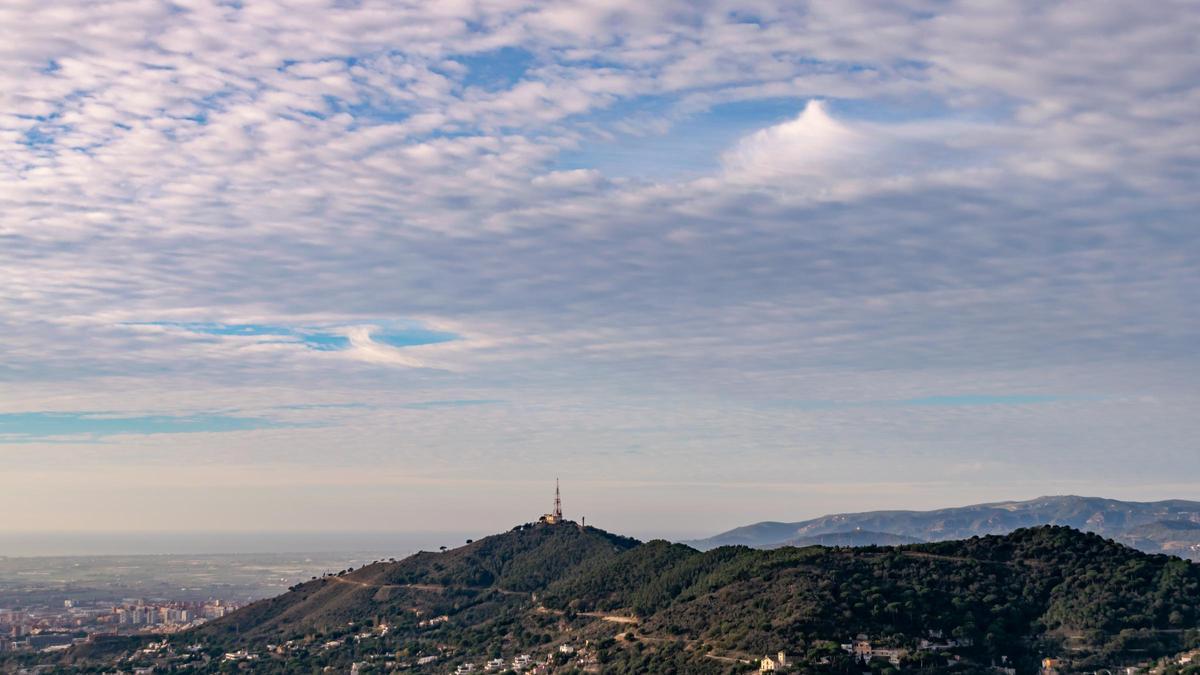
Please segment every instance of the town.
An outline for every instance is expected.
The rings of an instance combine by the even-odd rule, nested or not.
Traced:
[[[240,607],[240,603],[217,599],[206,601],[165,601],[138,599],[129,599],[116,604],[104,602],[84,602],[65,600],[60,607],[37,607],[22,609],[0,609],[0,652],[50,652],[65,649],[71,645],[86,642],[98,635],[145,635],[168,634],[198,626],[209,620],[222,617]]]

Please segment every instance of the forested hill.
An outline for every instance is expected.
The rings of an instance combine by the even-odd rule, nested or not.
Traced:
[[[757,657],[784,649],[813,672],[862,672],[838,646],[859,633],[869,636],[877,646],[895,649],[905,667],[928,670],[966,664],[1008,663],[1030,671],[1043,656],[1068,655],[1079,669],[1132,662],[1177,651],[1200,637],[1200,566],[1165,555],[1148,555],[1095,535],[1063,527],[1025,528],[1007,535],[895,547],[756,549],[726,546],[706,552],[661,541],[645,543],[570,524],[526,526],[443,553],[427,553],[305,583],[283,596],[254,605],[178,639],[227,649],[292,641],[304,646],[342,640],[367,626],[387,624],[389,633],[372,637],[383,649],[465,660],[572,645],[604,665],[603,672],[733,672]],[[336,665],[337,649],[320,652],[322,663]],[[281,668],[307,666],[300,653]],[[945,644],[937,648],[921,646],[926,639]],[[423,672],[449,672],[431,666]]]
[[[797,645],[854,634],[919,636],[937,632],[971,640],[989,654],[1013,656],[1037,639],[1072,635],[1078,647],[1112,651],[1121,648],[1123,631],[1149,631],[1169,635],[1197,626],[1200,615],[1200,566],[1176,558],[1146,555],[1093,534],[1051,526],[1020,530],[1008,535],[892,548],[784,548],[767,551],[728,546],[704,553],[657,541],[586,567],[550,587],[542,596],[546,605],[577,610],[629,611],[645,618],[644,627],[668,633],[686,635],[726,648],[767,653],[777,644]]]
[[[576,526],[569,523],[558,526],[526,525],[443,552],[422,552],[399,561],[381,562],[300,584],[281,596],[261,601],[200,629],[201,635],[274,638],[291,637],[367,619],[401,617],[408,623],[417,623],[415,617],[456,612],[468,607],[482,620],[491,612],[529,599],[531,593],[552,584],[585,562],[596,563],[641,544],[636,539],[615,535],[596,528]]]

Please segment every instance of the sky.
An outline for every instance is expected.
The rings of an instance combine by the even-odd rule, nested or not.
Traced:
[[[836,511],[935,507],[1067,493],[1133,499],[1200,498],[1200,132],[1200,13],[1190,1],[840,0],[836,2],[377,0],[11,0],[0,16],[0,532],[491,532],[534,519],[548,508],[559,477],[567,516],[635,536],[697,537],[758,520],[797,520]]]

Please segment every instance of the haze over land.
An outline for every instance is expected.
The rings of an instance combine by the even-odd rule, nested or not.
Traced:
[[[611,531],[640,536],[700,537],[748,523],[879,509],[922,509],[1068,493],[1141,500],[1199,498],[1200,278],[1199,14],[1191,2],[558,2],[92,2],[11,0],[0,14],[0,273],[0,531],[495,532],[547,509],[553,480],[562,477],[566,512]]]

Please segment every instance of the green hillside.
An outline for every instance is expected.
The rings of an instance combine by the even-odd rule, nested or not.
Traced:
[[[160,663],[131,652],[106,657],[124,666],[186,662],[191,673],[251,668],[256,672],[343,671],[358,662],[360,672],[453,672],[452,665],[530,653],[552,673],[720,673],[750,670],[758,658],[782,650],[791,655],[791,672],[981,672],[994,663],[1034,673],[1043,657],[1061,657],[1066,672],[1146,662],[1200,644],[1200,566],[1172,556],[1146,554],[1098,536],[1056,526],[1021,529],[1007,535],[894,547],[784,547],[767,551],[732,545],[704,552],[659,540],[646,543],[567,523],[558,525],[528,525],[442,553],[425,553],[312,581],[173,639]],[[871,646],[874,661],[858,662],[840,646],[862,634]],[[76,649],[65,658],[101,659],[96,650]]]
[[[595,529],[572,526],[525,525],[442,553],[422,552],[397,562],[379,562],[350,572],[321,578],[299,585],[286,594],[254,604],[199,630],[201,636],[243,639],[264,638],[284,639],[344,627],[347,623],[385,617],[398,625],[418,624],[421,617],[468,612],[481,618],[530,601],[530,593],[553,583],[583,563],[601,561],[638,545],[639,541]]]
[[[712,566],[666,608],[646,620],[645,630],[694,636],[722,648],[766,653],[780,645],[801,645],[860,633],[889,637],[888,642],[915,650],[918,636],[940,633],[973,642],[977,656],[990,662],[1004,657],[1030,663],[1041,653],[1061,653],[1068,637],[1079,654],[1112,655],[1123,650],[1135,631],[1141,643],[1136,648],[1167,652],[1176,648],[1182,629],[1196,627],[1200,602],[1200,568],[1179,559],[1144,555],[1098,537],[1063,528],[1046,527],[1018,531],[1010,535],[890,549],[781,549],[767,552],[747,551]]]

